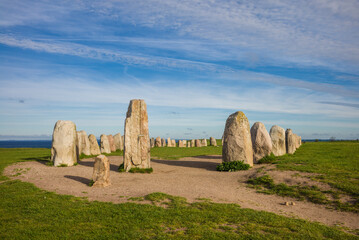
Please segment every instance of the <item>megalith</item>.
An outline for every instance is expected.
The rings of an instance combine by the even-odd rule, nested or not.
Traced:
[[[201,141],[199,139],[195,139],[195,147],[202,147]]]
[[[110,181],[109,177],[110,171],[110,164],[108,158],[104,155],[100,155],[95,158],[94,168],[93,169],[93,174],[92,179],[94,183],[93,182],[93,187],[105,187],[110,185]]]
[[[101,153],[96,137],[92,134],[90,134],[88,138],[89,138],[90,146],[90,155],[97,155],[101,154]]]
[[[190,148],[191,146],[191,141],[188,141],[187,143],[187,147]]]
[[[116,147],[114,142],[114,138],[113,135],[107,135],[110,147],[111,152],[115,152],[116,151]]]
[[[155,140],[155,146],[158,147],[162,147],[162,141],[160,137],[157,137]]]
[[[162,147],[166,147],[166,141],[163,137],[161,140],[162,143]]]
[[[296,151],[295,142],[295,138],[293,133],[291,129],[287,129],[286,132],[286,151],[288,154],[292,154]]]
[[[103,134],[100,137],[101,154],[102,153],[111,153],[110,145],[107,135]]]
[[[167,138],[167,147],[173,147],[172,144],[172,142],[170,138]]]
[[[217,146],[217,142],[215,138],[214,137],[210,137],[210,146]]]
[[[113,140],[114,138],[114,143],[116,151],[117,150],[123,150],[122,138],[120,133],[116,133],[118,134],[114,135]]]
[[[175,139],[170,140],[172,141],[172,145],[171,143],[172,147],[176,147],[177,146],[176,141]]]
[[[250,130],[252,143],[253,151],[253,162],[256,163],[261,159],[266,156],[269,155],[272,151],[272,144],[270,136],[263,123],[259,122],[255,122],[251,128]]]
[[[128,172],[132,167],[141,168],[150,168],[150,142],[148,124],[148,120],[147,109],[145,101],[137,99],[135,100],[131,100],[128,109],[125,122],[125,131],[124,164],[124,169]]]
[[[271,138],[272,144],[272,151],[275,156],[281,156],[285,154],[286,154],[286,149],[285,134],[285,130],[282,128],[276,125],[275,125],[273,126],[272,126],[269,133]]]
[[[150,146],[151,148],[155,147],[155,139],[152,137],[150,140]]]
[[[54,166],[73,166],[78,160],[78,156],[76,148],[77,142],[77,138],[76,125],[71,121],[58,120],[54,127],[52,139],[51,158],[52,163],[53,162]]]
[[[207,139],[202,139],[201,142],[201,146],[207,146]]]
[[[191,147],[195,147],[195,139],[192,139],[191,142]]]
[[[90,148],[90,144],[89,139],[86,132],[83,130],[77,132],[78,142],[78,154],[81,155],[82,153],[86,155],[91,155]]]
[[[231,114],[226,121],[226,123],[223,138],[224,138],[222,152],[222,158],[223,162],[238,161],[242,161],[253,167],[253,153],[249,122],[247,118],[243,112],[239,111],[238,112]]]

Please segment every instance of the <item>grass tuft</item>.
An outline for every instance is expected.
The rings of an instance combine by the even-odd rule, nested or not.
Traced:
[[[264,157],[258,161],[258,164],[272,163],[276,162],[276,158],[274,154],[272,152],[271,154]]]
[[[247,170],[251,167],[250,166],[249,164],[246,164],[242,161],[234,161],[230,162],[224,162],[218,165],[216,168],[217,171],[225,171],[230,172],[242,170]]]

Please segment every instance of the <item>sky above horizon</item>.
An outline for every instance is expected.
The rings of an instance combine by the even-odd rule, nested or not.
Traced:
[[[2,0],[0,4],[0,139],[45,139],[50,137],[57,120],[73,120],[78,129],[97,135],[123,133],[125,116],[130,99],[144,99],[147,103],[150,135],[180,139],[207,138],[211,136],[221,138],[227,117],[235,111],[244,111],[251,125],[255,122],[263,122],[269,132],[272,125],[290,128],[305,139],[326,139],[333,137],[340,139],[359,139],[359,1],[306,0],[302,1],[216,1],[192,0],[176,1],[172,0],[124,1],[13,1]]]

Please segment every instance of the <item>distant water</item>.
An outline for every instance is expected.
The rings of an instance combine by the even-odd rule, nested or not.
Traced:
[[[52,140],[0,140],[0,148],[51,148],[52,144]],[[98,142],[100,146],[99,139],[98,141]]]

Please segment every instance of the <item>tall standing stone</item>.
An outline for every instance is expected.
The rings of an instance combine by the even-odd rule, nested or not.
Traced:
[[[92,134],[90,134],[88,138],[89,138],[90,146],[90,155],[97,155],[101,154],[101,153],[96,137]]]
[[[250,132],[250,126],[247,118],[243,112],[239,111],[238,112],[231,114],[228,118],[225,125],[223,146],[222,153],[222,158],[223,162],[238,161],[242,161],[253,167],[253,153],[251,137]]]
[[[214,137],[210,137],[210,146],[217,146],[217,142],[215,138]]]
[[[163,137],[161,140],[162,143],[162,147],[166,147],[166,141]]]
[[[107,157],[103,155],[100,155],[95,158],[94,168],[93,171],[93,175],[92,179],[94,183],[93,186],[94,187],[105,187],[110,185],[110,181],[109,177],[110,171],[110,165],[109,161]]]
[[[287,129],[286,132],[286,151],[288,154],[292,154],[294,153],[296,149],[295,144],[295,138],[293,133],[291,129]]]
[[[160,137],[157,137],[155,140],[155,147],[162,147],[162,141]]]
[[[107,135],[103,134],[100,137],[100,141],[101,153],[111,153],[111,150],[109,141]]]
[[[148,120],[147,109],[145,101],[136,99],[137,100],[131,100],[128,109],[125,122],[125,137],[124,160],[124,170],[129,171],[132,167],[143,168],[150,168],[150,142],[148,124]]]
[[[252,143],[253,151],[253,162],[256,163],[261,159],[266,156],[269,155],[272,151],[272,142],[268,132],[265,127],[263,123],[259,122],[255,122],[250,130]]]
[[[114,141],[114,137],[111,135],[107,135],[109,142],[111,152],[115,152],[116,150],[115,144]]]
[[[122,138],[120,133],[118,133],[113,137],[114,139],[114,143],[116,150],[123,150]]]
[[[56,122],[54,127],[52,139],[51,160],[54,164],[54,166],[66,165],[67,166],[73,166],[78,160],[78,156],[76,148],[77,142],[77,135],[76,128],[75,124],[71,121],[66,121],[60,120]]]
[[[285,130],[282,128],[276,125],[274,125],[270,130],[270,135],[272,143],[272,151],[275,156],[281,156],[285,154],[286,154],[286,149],[285,134]]]

